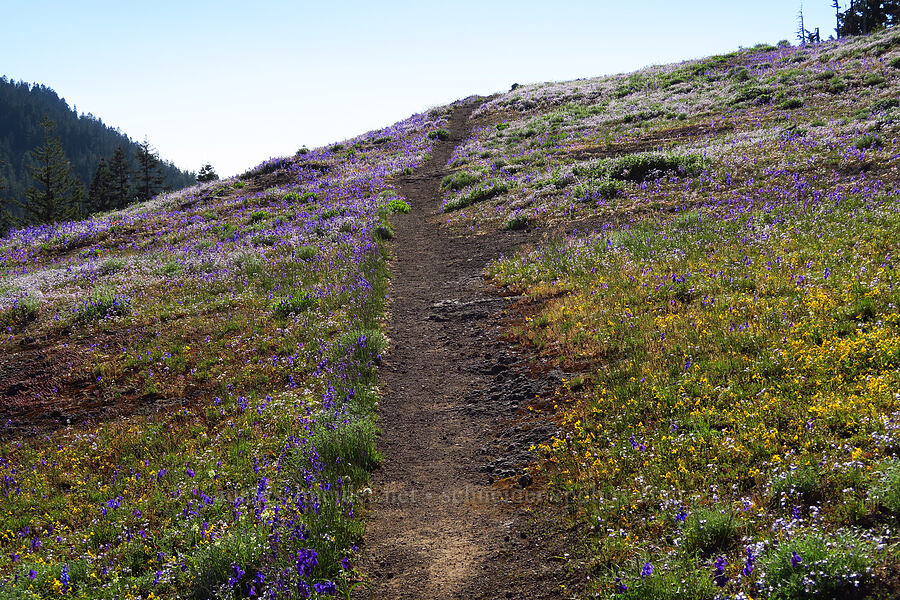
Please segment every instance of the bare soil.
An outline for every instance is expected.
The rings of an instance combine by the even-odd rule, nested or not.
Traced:
[[[412,205],[411,213],[394,218],[396,232],[390,292],[388,334],[393,342],[382,370],[383,398],[381,415],[383,466],[376,474],[361,568],[372,584],[368,591],[357,588],[359,598],[412,599],[560,598],[568,576],[558,558],[568,551],[569,534],[557,526],[540,487],[523,468],[533,460],[529,448],[555,434],[553,422],[526,408],[554,392],[560,374],[551,371],[535,376],[526,359],[501,336],[513,300],[488,286],[481,275],[487,262],[535,238],[535,231],[497,232],[484,235],[462,235],[439,225],[440,181],[453,148],[469,134],[473,124],[468,118],[477,103],[458,106],[449,123],[450,139],[438,143],[429,161],[399,184],[400,192]]]

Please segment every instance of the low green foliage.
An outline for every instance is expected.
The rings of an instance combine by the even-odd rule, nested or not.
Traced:
[[[126,315],[129,311],[131,300],[125,296],[121,296],[110,290],[100,289],[92,293],[90,297],[77,305],[74,311],[74,322],[83,324],[103,318]]]
[[[855,139],[853,145],[858,150],[872,149],[881,147],[883,144],[881,137],[876,134],[866,134]]]
[[[104,261],[100,266],[98,270],[101,275],[109,275],[122,270],[125,265],[125,261],[118,258],[111,258]]]
[[[865,86],[874,86],[883,84],[886,81],[884,77],[879,74],[875,73],[870,73],[865,76],[864,81]]]
[[[393,214],[400,213],[405,214],[410,212],[410,205],[403,199],[399,197],[392,197],[387,205],[387,209],[389,213]]]
[[[449,139],[450,135],[449,131],[445,129],[437,129],[431,131],[427,134],[427,138],[433,140],[445,140]]]
[[[818,500],[822,497],[824,486],[822,474],[816,464],[811,463],[774,472],[769,482],[770,498],[774,504],[790,504],[800,502],[811,504]]]
[[[587,183],[581,184],[575,187],[574,192],[574,197],[578,200],[584,202],[595,202],[603,200],[607,200],[615,198],[624,192],[624,182],[614,179],[602,179],[598,180],[592,180]]]
[[[314,258],[317,254],[317,248],[314,246],[305,245],[300,247],[295,250],[295,256],[297,259],[306,261]]]
[[[734,515],[730,510],[721,511],[702,508],[693,512],[687,519],[684,531],[684,549],[687,553],[707,556],[726,551],[738,541],[738,523]]]
[[[791,110],[799,108],[803,106],[803,101],[798,98],[787,98],[778,103],[778,108],[782,110]]]
[[[445,203],[443,211],[449,211],[464,208],[478,202],[484,201],[510,191],[511,187],[507,182],[498,179],[494,179],[483,183],[456,197]]]
[[[869,496],[878,506],[894,516],[900,516],[900,460],[892,457],[882,462],[869,489]]]
[[[513,215],[504,222],[502,229],[511,231],[527,229],[530,221],[526,215],[519,213]]]
[[[300,314],[316,306],[318,302],[317,297],[306,294],[291,295],[281,298],[273,307],[273,314],[280,318],[287,318],[292,315]]]
[[[840,531],[831,536],[818,532],[809,532],[775,546],[760,559],[761,579],[772,600],[815,600],[821,598],[862,598],[861,592],[871,580],[871,569],[876,560],[878,542],[872,539],[864,537],[849,531]]]
[[[373,235],[376,240],[388,240],[393,239],[395,234],[393,229],[389,223],[385,222],[381,222],[375,227],[373,231]]]
[[[649,561],[634,567],[635,575],[617,580],[615,592],[610,597],[616,600],[713,600],[720,591],[714,583],[709,571],[702,569],[692,560],[672,561],[667,564],[657,561],[653,565]]]
[[[700,154],[681,154],[649,152],[629,154],[623,156],[602,160],[592,165],[576,167],[574,171],[576,175],[586,175],[598,180],[614,180],[629,181],[638,183],[668,175],[697,175],[707,168],[707,160]]]
[[[39,312],[40,306],[39,300],[31,296],[24,296],[24,297],[16,299],[10,307],[0,311],[0,326],[16,331],[20,330],[36,319]]]
[[[483,176],[481,173],[466,171],[461,171],[446,176],[442,179],[441,184],[442,187],[453,191],[456,191],[474,184],[482,180]]]

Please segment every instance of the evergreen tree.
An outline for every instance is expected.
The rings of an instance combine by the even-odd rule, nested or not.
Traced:
[[[839,24],[838,29],[839,37],[851,35],[864,35],[880,29],[890,27],[900,22],[900,0],[853,0],[848,9],[839,15]]]
[[[55,126],[51,120],[45,119],[42,124],[45,132],[45,142],[29,153],[28,171],[33,181],[33,186],[27,189],[25,202],[18,203],[22,211],[21,221],[25,224],[55,223],[76,218],[81,213],[81,202],[84,194],[83,185],[74,173],[58,138],[53,135]]]
[[[7,161],[0,169],[0,173],[7,181],[6,193],[10,200],[24,202],[26,188],[32,183],[23,159],[29,151],[43,143],[44,133],[40,123],[45,116],[56,123],[55,135],[59,137],[66,156],[80,180],[86,184],[91,182],[101,157],[106,158],[108,166],[117,146],[122,145],[127,152],[129,169],[135,170],[136,162],[132,159],[138,145],[121,132],[91,114],[78,114],[50,88],[42,85],[11,81],[0,73],[0,160]],[[181,170],[164,160],[161,165],[166,187],[174,189],[194,185],[197,174]],[[134,201],[130,195],[127,202]]]
[[[205,163],[201,168],[197,176],[197,182],[200,183],[215,181],[219,179],[219,178],[211,164]]]
[[[114,181],[113,174],[106,162],[105,158],[101,158],[88,192],[88,203],[90,212],[99,212],[111,210],[117,207],[116,198],[114,192]]]
[[[136,157],[138,165],[137,172],[137,183],[136,187],[137,195],[139,201],[147,201],[158,193],[164,180],[161,169],[161,163],[155,149],[151,147],[149,141],[145,138],[143,142],[138,145]]]
[[[835,10],[836,25],[835,32],[836,37],[839,39],[841,38],[841,17],[840,4],[839,0],[833,0],[832,6]]]
[[[111,209],[121,209],[128,205],[132,200],[131,181],[132,172],[129,163],[125,148],[120,144],[116,149],[111,159],[109,167],[111,174]]]
[[[12,226],[12,217],[7,207],[8,201],[6,197],[7,183],[4,177],[0,176],[0,236],[5,236]],[[4,161],[0,161],[0,165],[2,165]]]

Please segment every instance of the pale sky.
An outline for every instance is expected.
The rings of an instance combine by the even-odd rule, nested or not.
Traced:
[[[302,146],[317,147],[393,123],[415,113],[468,96],[509,90],[510,84],[558,81],[617,73],[788,39],[794,44],[800,3],[780,0],[728,1],[529,1],[303,1],[157,0],[153,2],[44,0],[0,0],[0,76],[48,85],[82,113],[91,113],[137,140],[147,137],[162,157],[189,171],[209,161],[221,176],[236,174],[273,156],[291,155]],[[804,3],[807,29],[821,28],[823,40],[833,33],[834,15],[830,0]]]

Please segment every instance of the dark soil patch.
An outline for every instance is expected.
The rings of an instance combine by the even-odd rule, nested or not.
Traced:
[[[503,336],[503,325],[512,299],[500,296],[486,285],[481,272],[489,260],[512,251],[535,235],[524,231],[500,231],[485,235],[460,235],[439,225],[440,182],[452,149],[466,137],[474,124],[467,118],[476,104],[459,106],[449,122],[450,139],[437,144],[432,159],[412,175],[400,181],[400,192],[410,201],[412,212],[394,218],[396,232],[389,304],[391,349],[382,368],[381,447],[386,460],[374,478],[370,520],[361,568],[373,583],[369,594],[359,588],[359,598],[491,598],[559,598],[567,578],[564,565],[551,559],[569,551],[570,535],[557,526],[540,487],[524,469],[534,458],[528,448],[550,438],[556,431],[552,421],[531,415],[528,404],[552,393],[559,380],[548,373],[538,379],[530,375],[527,362]]]
[[[734,129],[733,125],[726,123],[700,123],[680,127],[650,131],[634,140],[601,146],[575,148],[565,151],[565,155],[578,160],[593,158],[605,158],[640,152],[649,152],[673,146],[686,140],[694,142],[707,137],[711,137]]]
[[[206,391],[195,385],[186,385],[184,397],[170,398],[157,394],[149,394],[124,382],[114,390],[99,384],[91,373],[92,348],[117,349],[145,332],[132,329],[123,329],[82,338],[69,335],[45,335],[35,339],[25,334],[7,342],[4,355],[0,359],[0,441],[43,434],[67,426],[90,426],[102,421],[131,415],[168,411],[197,401]]]

